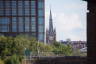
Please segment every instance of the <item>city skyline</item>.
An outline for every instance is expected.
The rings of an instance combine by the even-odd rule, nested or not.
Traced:
[[[87,36],[86,35],[86,18],[87,6],[87,2],[79,0],[66,0],[68,1],[64,0],[59,0],[61,1],[55,0],[50,1],[52,0],[46,0],[45,3],[45,19],[46,29],[48,26],[49,16],[50,8],[52,9],[53,19],[53,23],[56,29],[57,39],[57,41],[62,40],[67,40],[65,39],[70,38],[72,40],[81,40],[86,41]]]

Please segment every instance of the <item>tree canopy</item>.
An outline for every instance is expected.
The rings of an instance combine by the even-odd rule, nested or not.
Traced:
[[[7,37],[8,36],[4,37],[6,36],[0,36],[0,57],[1,59],[6,61],[6,64],[9,64],[7,63],[12,64],[14,61],[15,63],[16,64],[17,61],[17,64],[19,64],[19,61],[21,61],[24,55],[25,49],[29,50],[31,54],[32,53],[33,54],[38,52],[39,49],[40,55],[44,56],[43,55],[47,56],[58,55],[56,54],[64,56],[69,55],[73,54],[72,53],[72,49],[71,46],[69,46],[62,44],[58,42],[55,42],[52,44],[51,45],[45,44],[42,42],[38,42],[35,38],[27,36],[28,35],[19,35],[15,37],[9,37],[11,36]],[[20,60],[17,60],[18,59]]]

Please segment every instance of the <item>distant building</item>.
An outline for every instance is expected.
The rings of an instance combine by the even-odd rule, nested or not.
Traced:
[[[46,29],[46,43],[49,44],[54,43],[52,42],[56,41],[56,29],[53,28],[53,23],[51,10],[50,9],[50,13],[49,22],[49,29]]]
[[[87,42],[85,41],[71,41],[71,44],[74,49],[81,49],[87,47]]]
[[[20,34],[26,34],[30,36],[34,37],[38,40],[44,42],[44,38],[45,30],[44,31],[45,27],[45,16],[44,12],[45,6],[44,7],[45,0],[0,0],[0,35],[11,36],[16,36]]]
[[[59,41],[62,45],[63,44],[67,45],[69,43],[66,41],[61,40]]]
[[[81,49],[87,47],[87,42],[85,41],[70,41],[70,43],[67,41],[60,40],[62,41],[59,42],[66,45],[70,44],[71,45],[73,49]]]

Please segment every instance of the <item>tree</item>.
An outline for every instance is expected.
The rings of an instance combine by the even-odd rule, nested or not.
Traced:
[[[6,64],[20,64],[20,62],[19,57],[15,54],[13,55],[9,58],[6,60]]]
[[[11,45],[12,47],[11,37],[0,36],[0,54],[1,58],[5,58],[6,56],[11,55]]]
[[[72,55],[72,49],[70,45],[65,45],[58,42],[54,42],[53,45],[53,52],[57,55],[69,56]]]
[[[4,64],[4,61],[0,59],[0,64]]]

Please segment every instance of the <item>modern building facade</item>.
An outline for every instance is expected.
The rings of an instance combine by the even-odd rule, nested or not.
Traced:
[[[21,34],[25,34],[29,35],[33,37],[36,37],[37,40],[44,42],[44,34],[45,32],[44,33],[45,29],[44,31],[45,27],[44,29],[45,25],[45,16],[44,12],[45,12],[44,8],[45,10],[44,5],[44,0],[0,0],[0,35],[11,36],[15,36]]]
[[[50,10],[49,23],[49,29],[46,29],[46,43],[51,44],[55,41],[56,41],[56,29],[53,28],[53,22],[51,10]]]

